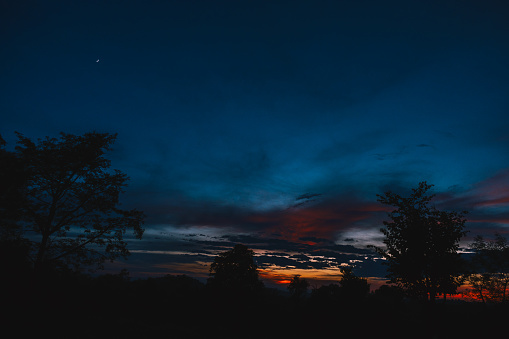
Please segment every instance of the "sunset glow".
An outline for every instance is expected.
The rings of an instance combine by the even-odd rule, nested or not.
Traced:
[[[91,131],[119,133],[112,150],[105,155],[112,165],[130,178],[121,199],[122,208],[143,211],[146,215],[143,239],[126,238],[132,256],[109,265],[109,273],[126,267],[132,277],[186,274],[206,281],[213,257],[240,243],[254,250],[262,279],[283,285],[296,274],[317,282],[338,281],[341,265],[352,265],[358,276],[385,279],[386,267],[369,245],[383,246],[382,226],[390,209],[377,201],[377,195],[389,191],[405,194],[421,180],[433,184],[434,204],[441,210],[468,211],[465,236],[459,244],[465,255],[475,235],[509,234],[509,101],[509,61],[507,5],[496,1],[479,1],[461,5],[446,1],[344,2],[273,2],[158,1],[148,4],[134,0],[123,6],[107,1],[71,1],[61,5],[34,1],[14,1],[0,11],[3,26],[2,45],[1,118],[0,131],[6,150],[15,150],[18,132],[30,138],[58,137],[58,132],[81,134]]]
[[[27,338],[49,332],[53,338],[212,338],[231,339],[356,337],[377,339],[450,338],[498,338],[506,332],[509,310],[509,206],[509,0],[127,0],[5,0],[0,2],[0,250],[2,327],[5,338]]]

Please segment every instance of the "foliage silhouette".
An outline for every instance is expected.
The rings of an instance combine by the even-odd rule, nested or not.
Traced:
[[[341,267],[342,276],[337,284],[324,285],[318,288],[313,289],[310,300],[312,304],[317,304],[321,308],[329,310],[338,307],[352,307],[356,304],[362,305],[369,295],[370,286],[368,283],[366,278],[362,278],[354,275],[352,267]]]
[[[257,266],[253,260],[254,252],[246,246],[238,243],[232,250],[221,253],[215,258],[210,268],[210,277],[207,282],[208,287],[224,293],[233,294],[248,294],[258,291],[263,287],[263,283],[258,278]]]
[[[23,206],[26,201],[24,192],[28,178],[26,171],[21,161],[14,152],[10,152],[5,149],[6,143],[0,135],[0,270],[4,277],[3,282],[8,289],[25,283],[27,278],[31,272],[31,264],[29,259],[30,251],[30,244],[27,240],[23,238],[23,231],[19,223],[23,213]]]
[[[472,267],[473,271],[468,278],[474,292],[482,302],[506,302],[507,298],[506,293],[509,282],[509,245],[507,239],[499,234],[495,234],[495,240],[486,240],[481,236],[476,236],[473,243],[469,247],[474,250],[475,254],[472,260]]]
[[[144,216],[142,212],[135,210],[123,210],[119,208],[119,197],[126,185],[128,177],[118,170],[109,171],[110,163],[104,156],[114,142],[116,135],[93,132],[79,136],[61,133],[60,139],[47,137],[34,142],[18,133],[18,143],[14,152],[8,155],[15,158],[10,162],[13,166],[22,168],[23,178],[18,180],[21,184],[23,195],[19,199],[15,186],[8,195],[17,197],[15,226],[5,222],[6,217],[2,218],[2,229],[10,228],[9,239],[21,239],[30,246],[30,257],[37,275],[53,267],[69,268],[78,268],[83,265],[101,267],[104,261],[128,255],[127,244],[123,239],[126,230],[131,229],[137,238],[141,238],[143,233],[142,225]]]
[[[372,247],[387,260],[389,282],[404,288],[409,295],[434,302],[436,295],[443,293],[453,293],[460,284],[462,262],[458,253],[459,241],[466,233],[463,229],[466,220],[464,216],[467,212],[456,212],[440,211],[429,204],[435,195],[429,195],[428,190],[433,186],[421,181],[418,187],[412,190],[412,194],[407,198],[391,192],[387,192],[382,195],[378,195],[378,201],[386,205],[396,207],[389,215],[391,222],[384,221],[385,228],[380,229],[385,236],[384,243],[386,248]]]
[[[264,288],[252,293],[253,298],[242,298],[234,303],[226,298],[217,297],[217,290],[207,288],[197,280],[186,276],[167,276],[143,279],[131,279],[125,273],[104,275],[96,277],[69,272],[52,277],[52,281],[34,286],[38,290],[20,303],[19,294],[10,305],[2,303],[3,310],[9,310],[3,324],[4,331],[22,337],[30,335],[34,328],[51,334],[55,337],[98,338],[120,337],[125,338],[158,337],[201,338],[213,334],[222,338],[257,338],[264,336],[320,337],[328,335],[339,327],[355,331],[354,335],[360,337],[394,338],[473,337],[496,334],[505,327],[503,320],[508,310],[505,304],[497,304],[490,307],[481,307],[476,303],[456,303],[438,304],[430,315],[425,305],[402,299],[396,286],[383,287],[361,300],[346,303],[341,289],[349,284],[332,284],[334,292],[328,295],[322,304],[312,298],[304,299],[295,307],[294,299],[270,289]],[[339,299],[330,302],[329,296],[337,294]],[[481,325],[464,327],[464,323]],[[326,286],[312,291],[327,290]]]
[[[292,279],[287,288],[294,299],[299,299],[304,296],[305,296],[310,285],[308,281],[306,279],[302,279],[301,280],[300,275],[295,275]]]
[[[343,300],[349,302],[353,302],[360,301],[367,297],[369,293],[370,287],[368,283],[366,278],[362,278],[355,275],[353,271],[352,267],[341,267],[342,276],[339,282],[340,287]]]
[[[325,285],[313,289],[311,295],[311,299],[313,302],[324,303],[329,303],[334,304],[340,302],[342,294],[341,288],[340,288],[339,284],[331,284]]]
[[[373,298],[378,301],[388,305],[398,304],[403,301],[405,295],[404,290],[398,287],[384,284],[377,289],[373,292]]]
[[[22,237],[22,230],[19,224],[19,220],[23,213],[23,206],[25,202],[25,196],[24,192],[28,178],[26,169],[21,161],[14,152],[10,152],[5,149],[6,143],[0,135],[0,227],[0,240],[19,241]]]

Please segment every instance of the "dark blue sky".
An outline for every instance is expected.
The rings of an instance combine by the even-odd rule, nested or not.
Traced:
[[[376,277],[380,271],[364,245],[381,241],[378,229],[385,214],[375,197],[387,189],[403,192],[424,180],[436,185],[437,203],[446,208],[469,209],[471,235],[507,231],[509,216],[509,6],[503,1],[276,1],[4,1],[0,10],[1,68],[0,133],[13,146],[15,130],[29,137],[56,136],[59,132],[82,133],[93,130],[118,133],[112,164],[132,177],[123,204],[145,210],[148,216],[144,241],[133,243],[134,254],[128,263],[133,275],[154,272],[204,275],[213,255],[239,241],[257,250],[259,264],[267,276],[300,273],[311,278],[337,274],[337,265],[354,260],[362,274]],[[322,194],[307,198],[304,194]]]

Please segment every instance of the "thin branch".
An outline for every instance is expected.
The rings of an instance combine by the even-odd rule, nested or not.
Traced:
[[[86,241],[65,252],[58,256],[53,258],[53,260],[57,260],[65,256],[77,251],[79,249],[84,247],[88,244],[93,242],[94,241],[98,238],[102,236],[109,231],[113,230],[109,228],[106,228],[94,236],[90,238]]]

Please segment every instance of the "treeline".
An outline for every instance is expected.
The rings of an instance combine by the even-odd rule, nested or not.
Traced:
[[[33,280],[30,275],[3,289],[1,304],[4,312],[4,330],[21,337],[29,336],[35,329],[40,333],[51,333],[53,337],[72,338],[152,338],[156,337],[179,338],[201,338],[207,336],[227,338],[249,338],[290,336],[296,338],[337,335],[353,335],[360,338],[452,338],[456,337],[471,338],[493,334],[502,329],[508,308],[503,304],[492,304],[489,308],[480,303],[455,302],[430,304],[408,299],[402,288],[384,285],[370,294],[367,280],[357,276],[347,266],[337,283],[319,287],[311,288],[305,279],[295,276],[288,286],[288,293],[265,287],[258,277],[252,251],[240,243],[229,251],[219,254],[211,265],[210,277],[205,284],[185,275],[142,279],[130,279],[127,271],[114,275],[91,276],[70,271],[55,270]]]

